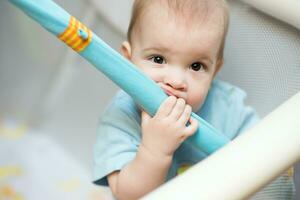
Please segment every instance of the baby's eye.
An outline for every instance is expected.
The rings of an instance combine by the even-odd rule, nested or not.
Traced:
[[[149,59],[153,62],[158,64],[162,64],[165,63],[165,59],[161,56],[157,55],[153,56]]]
[[[191,64],[190,68],[195,71],[203,70],[205,67],[202,63],[198,62],[194,62],[196,63]]]

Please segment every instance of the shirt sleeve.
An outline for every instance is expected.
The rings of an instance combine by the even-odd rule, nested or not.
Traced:
[[[231,109],[234,114],[230,116],[232,116],[231,123],[233,123],[234,124],[229,131],[230,133],[231,131],[231,139],[235,138],[239,135],[245,132],[245,131],[253,126],[260,121],[260,118],[257,113],[252,107],[245,104],[246,99],[247,95],[244,91],[239,88],[235,88],[235,91],[232,96],[232,104],[231,102],[232,109]]]
[[[97,131],[97,136],[96,143],[94,147],[94,183],[100,185],[109,185],[106,176],[115,171],[121,170],[124,166],[134,159],[137,151],[140,138],[139,130],[140,126],[136,118],[133,104],[128,105],[127,101],[123,99],[117,99],[117,101],[114,101],[106,110],[103,114]]]

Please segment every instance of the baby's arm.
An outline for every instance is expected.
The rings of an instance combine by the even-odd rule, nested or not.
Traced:
[[[132,200],[137,199],[164,183],[167,173],[172,161],[172,157],[160,158],[153,155],[147,150],[141,146],[140,147],[134,160],[131,162],[121,170],[113,173],[108,176],[109,185],[115,197],[119,200]]]
[[[120,200],[133,199],[137,199],[164,183],[171,165],[174,152],[185,139],[194,134],[198,126],[198,122],[190,117],[191,111],[191,107],[185,104],[184,99],[177,99],[174,97],[169,97],[160,107],[155,116],[152,118],[146,113],[142,111],[142,141],[137,152],[135,159],[121,170],[113,173],[108,176],[108,181],[113,194]],[[186,127],[187,122],[190,122],[190,126]]]

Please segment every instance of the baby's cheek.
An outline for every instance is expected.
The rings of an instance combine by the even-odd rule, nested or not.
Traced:
[[[161,75],[157,72],[158,70],[153,69],[149,67],[147,68],[148,67],[143,67],[142,71],[151,79],[155,82],[157,82],[157,83],[162,81]]]
[[[193,112],[197,112],[200,109],[204,102],[206,97],[206,93],[199,93],[201,94],[197,93],[199,94],[189,96],[188,100],[187,98],[187,103],[192,106]]]

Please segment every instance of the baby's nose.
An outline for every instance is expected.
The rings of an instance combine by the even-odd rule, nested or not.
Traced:
[[[187,86],[186,79],[184,73],[184,72],[178,70],[177,72],[168,73],[165,75],[164,82],[167,85],[175,89],[180,90],[186,90]]]

